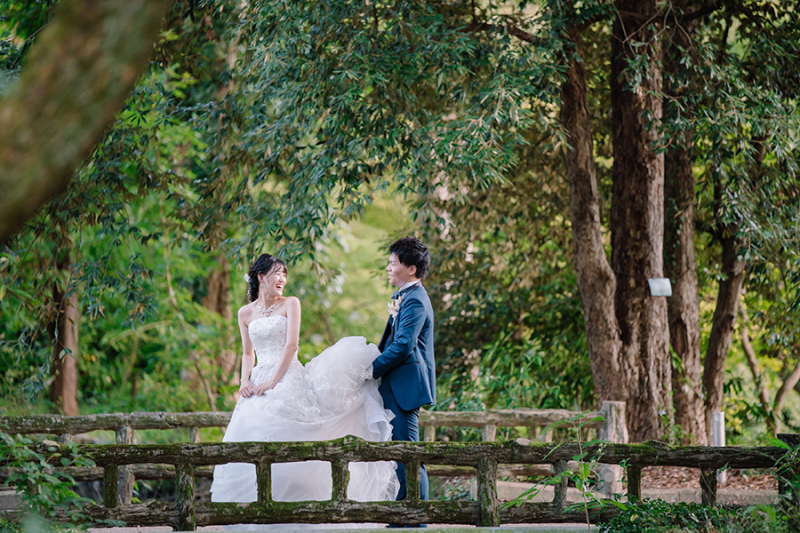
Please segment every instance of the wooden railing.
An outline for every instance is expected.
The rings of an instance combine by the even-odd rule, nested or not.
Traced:
[[[525,502],[517,506],[503,507],[497,496],[497,471],[500,464],[548,464],[557,472],[564,472],[568,461],[584,452],[588,458],[616,465],[628,464],[628,499],[635,502],[641,498],[641,469],[648,466],[676,466],[701,468],[702,491],[710,505],[716,502],[715,472],[719,468],[769,468],[777,465],[787,451],[777,447],[673,447],[657,442],[638,444],[605,444],[579,447],[577,443],[547,444],[530,442],[524,439],[508,442],[453,443],[401,442],[369,443],[352,436],[333,441],[289,443],[266,442],[151,445],[80,445],[80,453],[91,458],[103,470],[104,504],[89,508],[86,512],[95,520],[122,520],[129,526],[169,525],[179,530],[193,530],[198,526],[243,523],[346,523],[350,522],[470,524],[493,527],[506,523],[586,522],[587,511],[567,508],[567,477],[562,477],[554,487],[554,499],[549,502]],[[256,468],[258,501],[249,504],[227,503],[196,503],[194,496],[195,471],[200,468],[229,462],[252,463]],[[272,501],[271,465],[305,460],[329,461],[332,467],[332,498],[328,501],[284,502]],[[357,502],[346,499],[350,462],[388,461],[406,463],[408,495],[406,500],[393,502]],[[118,497],[118,465],[172,465],[176,474],[176,499],[174,503],[152,501],[142,504],[120,504]],[[420,501],[418,468],[422,465],[453,465],[475,469],[477,480],[477,501]],[[588,520],[593,523],[609,519],[617,507],[605,505],[588,510]],[[55,465],[62,450],[60,445],[41,443],[35,447]],[[3,511],[0,518],[16,519],[16,511]]]
[[[37,415],[13,417],[0,417],[0,430],[12,434],[36,434],[55,435],[61,443],[74,435],[101,430],[115,431],[117,445],[136,444],[136,430],[153,430],[190,429],[189,441],[197,444],[200,440],[199,428],[226,427],[230,420],[231,412],[170,413],[160,412],[141,412],[126,414],[106,414],[75,416],[49,415]],[[425,442],[434,442],[436,427],[482,427],[482,441],[494,442],[498,427],[578,427],[597,430],[599,439],[610,442],[627,443],[628,437],[625,422],[625,402],[603,402],[600,411],[584,413],[558,409],[544,410],[529,409],[450,412],[421,410],[420,421]],[[160,466],[137,465],[133,466],[120,466],[118,476],[120,487],[119,495],[122,503],[131,503],[135,479],[150,480],[175,478],[175,469]],[[499,476],[551,476],[555,474],[549,465],[501,465]],[[603,466],[599,474],[603,481],[601,489],[607,495],[621,491],[621,468],[614,466]],[[464,467],[432,465],[427,471],[430,476],[455,476],[474,475],[474,471]],[[94,481],[103,479],[101,469],[82,468],[71,472],[76,481]],[[195,469],[194,475],[198,477],[212,477],[213,471],[209,466]],[[0,471],[0,483],[4,482],[4,474]]]

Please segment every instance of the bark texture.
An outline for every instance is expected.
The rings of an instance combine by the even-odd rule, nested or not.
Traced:
[[[75,288],[65,281],[63,286],[58,282],[54,283],[53,292],[54,305],[57,310],[57,314],[51,328],[53,340],[53,354],[51,368],[52,381],[50,387],[50,399],[65,416],[76,416],[80,414],[77,400],[78,386],[78,372],[77,368],[79,317],[78,298]],[[65,253],[59,262],[58,269],[62,274],[64,279],[69,279],[70,263],[69,255]]]
[[[683,431],[682,444],[708,444],[704,412],[700,348],[699,303],[695,243],[694,217],[695,203],[695,179],[693,171],[692,138],[691,132],[678,133],[665,155],[665,202],[664,273],[672,281],[673,295],[667,300],[670,343],[680,364],[672,366],[672,387],[675,422]],[[680,87],[678,81],[684,68],[679,61],[691,46],[691,40],[695,32],[696,21],[674,28],[665,57],[666,79],[673,79],[673,83],[665,82],[665,92],[679,99],[686,88]],[[684,12],[689,1],[679,0],[673,3],[676,9]]]
[[[147,65],[164,16],[175,1],[169,0],[66,0],[57,6],[53,20],[40,34],[20,78],[7,92],[0,107],[0,206],[0,243],[5,242],[45,204],[64,189],[69,180],[100,139],[104,130],[112,121]]]
[[[598,192],[592,142],[591,117],[588,106],[588,94],[585,68],[582,59],[580,30],[574,27],[569,34],[575,48],[567,56],[566,79],[562,86],[562,104],[559,118],[568,136],[569,148],[566,155],[567,169],[570,191],[570,214],[573,236],[574,262],[583,308],[588,347],[597,401],[628,401],[628,389],[619,386],[623,370],[618,360],[621,347],[620,332],[616,317],[613,311],[615,303],[616,279],[607,259],[602,239]]]
[[[203,306],[230,321],[232,317],[231,300],[230,271],[230,264],[224,253],[220,253],[217,260],[218,269],[210,274],[208,281],[208,293],[202,300]],[[237,352],[231,350],[224,350],[217,357],[217,363],[223,376],[230,376],[229,384],[239,385],[239,372],[234,372],[238,362]],[[235,345],[235,336],[230,335],[230,346]]]
[[[745,242],[734,233],[722,236],[722,272],[725,278],[720,281],[715,310],[704,363],[703,383],[706,395],[705,404],[705,417],[709,441],[712,437],[710,433],[712,412],[721,411],[725,364],[733,336],[739,298],[745,275],[745,262],[739,255]]]
[[[619,379],[614,385],[618,389],[628,391],[627,404],[628,421],[632,441],[661,438],[665,433],[664,413],[669,423],[672,412],[670,394],[671,382],[671,365],[668,348],[669,340],[666,300],[649,296],[647,278],[663,278],[664,170],[664,156],[653,152],[652,146],[657,140],[657,124],[662,115],[662,104],[654,93],[661,89],[661,39],[655,35],[658,27],[658,0],[617,0],[616,5],[618,12],[612,31],[611,86],[613,155],[614,154],[611,220],[612,240],[612,267],[617,277],[615,309],[621,339]],[[625,71],[628,64],[643,60],[647,65],[647,74],[642,76],[641,87],[632,87]]]

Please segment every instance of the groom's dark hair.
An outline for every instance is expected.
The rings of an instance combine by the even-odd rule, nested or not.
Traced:
[[[416,277],[419,279],[424,279],[428,273],[431,259],[430,254],[426,246],[419,240],[413,237],[404,237],[394,242],[389,249],[390,255],[395,254],[400,262],[407,267],[416,266]]]

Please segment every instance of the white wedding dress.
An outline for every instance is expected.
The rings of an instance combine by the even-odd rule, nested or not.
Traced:
[[[365,371],[379,354],[377,347],[361,337],[346,337],[324,351],[304,367],[295,355],[288,369],[275,387],[264,395],[242,398],[238,401],[222,442],[269,441],[309,441],[328,440],[352,435],[371,441],[391,441],[390,412],[384,410],[376,380],[364,380]],[[332,492],[331,463],[319,461],[301,462],[272,465],[272,497],[278,501],[330,500]],[[282,357],[286,339],[287,317],[280,315],[256,319],[249,324],[249,334],[257,356],[257,364],[252,370],[250,380],[255,385],[269,380]],[[393,462],[350,463],[349,499],[359,501],[394,501],[399,487]],[[216,466],[211,490],[213,502],[249,502],[257,500],[255,466],[247,463],[230,463]]]

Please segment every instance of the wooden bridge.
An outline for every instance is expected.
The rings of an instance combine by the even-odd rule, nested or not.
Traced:
[[[430,523],[496,526],[505,523],[599,522],[614,516],[616,507],[601,501],[588,509],[566,505],[567,479],[564,475],[554,486],[554,499],[549,502],[526,502],[513,506],[503,506],[497,497],[497,473],[535,467],[556,475],[567,472],[574,457],[614,465],[627,464],[628,501],[641,500],[641,469],[650,465],[696,467],[702,471],[699,481],[706,502],[716,504],[716,473],[719,468],[770,468],[779,465],[787,450],[776,447],[670,447],[657,441],[640,444],[605,443],[582,446],[576,442],[555,444],[527,441],[458,443],[430,442],[410,443],[404,442],[370,443],[351,437],[333,441],[288,443],[189,443],[162,445],[133,445],[133,430],[215,426],[227,423],[229,413],[138,413],[129,415],[97,415],[89,417],[61,417],[51,416],[0,418],[0,423],[11,433],[44,433],[66,435],[101,429],[115,429],[120,445],[80,445],[80,452],[95,461],[97,468],[71,471],[76,480],[103,479],[104,503],[90,508],[85,512],[95,520],[121,520],[130,526],[169,525],[179,530],[194,530],[197,526],[235,524],[388,522],[402,524]],[[330,501],[274,502],[271,495],[271,464],[317,459],[331,462],[333,489]],[[346,499],[350,462],[389,460],[407,464],[408,499],[397,502],[357,502]],[[251,503],[195,503],[195,476],[209,474],[213,465],[230,462],[253,463],[257,469],[258,501]],[[553,412],[492,412],[466,417],[465,413],[434,413],[421,419],[427,427],[469,425],[474,427],[535,425],[587,422],[599,430],[609,432],[608,424],[596,420],[598,413],[568,413],[564,418],[553,420]],[[430,465],[432,473],[438,468],[472,472],[477,479],[477,501],[420,501],[418,482],[420,464]],[[175,477],[177,489],[175,503],[152,501],[133,505],[123,492],[134,475],[147,479]],[[60,450],[58,444],[39,443],[36,449],[51,458]],[[0,516],[13,519],[16,511],[4,511]],[[491,437],[492,431],[484,429],[484,437]]]

